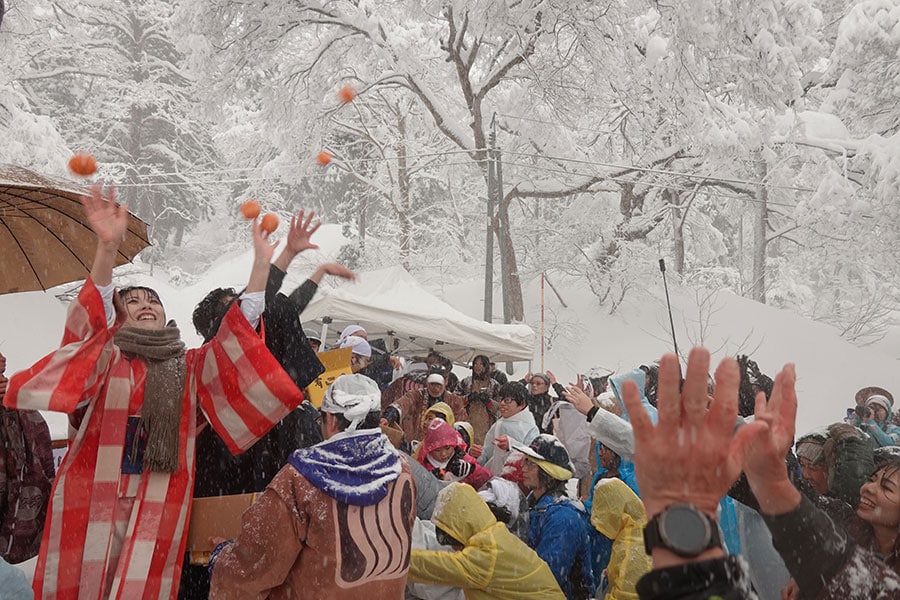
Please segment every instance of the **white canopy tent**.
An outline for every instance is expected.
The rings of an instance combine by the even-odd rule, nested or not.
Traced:
[[[366,329],[369,339],[383,338],[388,349],[405,357],[423,356],[433,349],[455,362],[468,363],[476,354],[485,354],[496,362],[532,360],[536,338],[534,331],[525,324],[494,324],[481,321],[462,313],[422,288],[406,270],[400,266],[358,274],[357,281],[333,289],[321,288],[302,314],[302,319],[307,328],[314,323],[323,328],[326,345],[333,346],[344,327],[355,323]]]

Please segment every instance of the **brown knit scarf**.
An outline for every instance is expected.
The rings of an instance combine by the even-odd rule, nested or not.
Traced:
[[[141,428],[147,430],[147,444],[143,459],[144,470],[158,472],[176,472],[178,465],[179,436],[184,388],[186,377],[185,346],[180,337],[180,331],[173,320],[165,328],[158,330],[149,330],[131,327],[121,327],[114,336],[114,343],[124,352],[142,357],[147,361],[148,367],[139,427],[136,433],[136,440]]]

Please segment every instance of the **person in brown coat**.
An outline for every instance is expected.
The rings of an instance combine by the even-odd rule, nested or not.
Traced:
[[[466,402],[463,398],[446,390],[447,383],[445,370],[441,367],[436,365],[430,369],[425,388],[412,390],[403,395],[385,409],[383,425],[392,424],[400,426],[404,433],[404,450],[415,441],[420,441],[424,439],[426,429],[422,418],[427,408],[438,402],[444,402],[450,406],[453,411],[455,421],[468,421]]]
[[[457,386],[456,393],[466,399],[470,422],[474,430],[474,437],[473,442],[478,445],[483,445],[486,433],[499,417],[499,395],[500,383],[490,376],[490,359],[485,355],[478,355],[473,358],[472,365],[472,375],[463,379]],[[477,458],[476,454],[472,455]]]
[[[242,531],[236,540],[220,542],[210,557],[211,599],[252,598],[282,600],[403,598],[409,565],[412,526],[415,518],[416,496],[410,465],[378,429],[380,393],[377,383],[361,374],[339,376],[326,392],[321,408],[324,442],[295,452],[254,504],[242,516]]]

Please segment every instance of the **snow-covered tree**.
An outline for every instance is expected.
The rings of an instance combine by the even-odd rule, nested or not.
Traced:
[[[169,240],[178,247],[188,226],[209,213],[215,200],[225,189],[213,178],[195,176],[215,168],[219,161],[207,126],[193,112],[196,91],[192,77],[182,66],[183,56],[176,50],[170,31],[173,6],[163,1],[95,0],[74,5],[55,3],[42,4],[36,22],[40,33],[29,39],[27,67],[15,79],[41,111],[56,117],[70,146],[92,151],[102,166],[101,176],[120,181],[120,195],[130,208],[149,223],[151,238],[164,249]]]

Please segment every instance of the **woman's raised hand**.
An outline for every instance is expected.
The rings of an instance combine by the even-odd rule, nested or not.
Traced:
[[[119,246],[124,239],[128,229],[128,213],[127,206],[117,204],[115,198],[115,187],[107,186],[106,198],[103,197],[103,184],[97,184],[92,186],[90,196],[81,196],[81,202],[91,227],[97,236],[98,244],[90,274],[91,279],[98,287],[112,284],[112,271],[115,265]]]
[[[81,202],[85,210],[88,220],[100,243],[117,248],[124,239],[128,228],[128,213],[127,206],[117,204],[116,199],[115,188],[111,185],[106,187],[106,197],[104,198],[102,184],[97,184],[91,187],[91,194],[87,196],[81,196]]]

